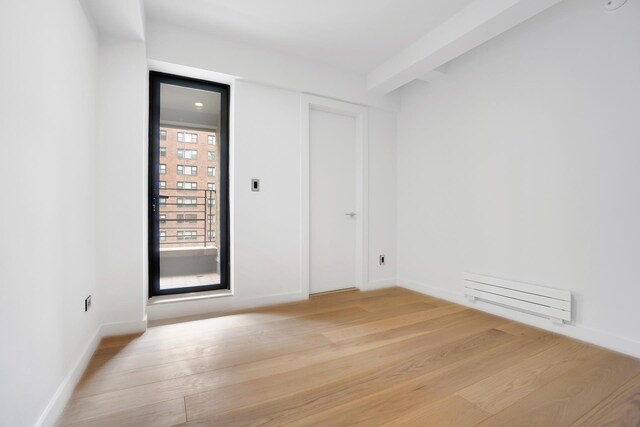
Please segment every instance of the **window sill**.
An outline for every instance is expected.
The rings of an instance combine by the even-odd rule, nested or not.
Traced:
[[[229,297],[234,295],[232,291],[228,289],[222,289],[224,290],[219,290],[203,292],[173,295],[159,296],[155,296],[149,299],[147,303],[147,306],[193,301],[220,298]]]

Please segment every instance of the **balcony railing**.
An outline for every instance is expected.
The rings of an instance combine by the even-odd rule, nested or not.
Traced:
[[[160,248],[201,247],[205,248],[217,246],[217,238],[218,234],[217,195],[215,190],[197,190],[173,188],[161,188],[159,198],[160,232]]]

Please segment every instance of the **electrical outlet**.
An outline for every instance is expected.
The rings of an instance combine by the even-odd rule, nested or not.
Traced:
[[[89,295],[85,300],[85,312],[89,311],[89,310],[91,307],[91,295]]]
[[[385,265],[386,258],[387,257],[383,254],[379,256],[379,264],[381,265]]]

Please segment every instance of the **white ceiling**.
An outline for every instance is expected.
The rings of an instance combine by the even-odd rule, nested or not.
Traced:
[[[160,101],[160,118],[161,124],[209,129],[217,128],[220,116],[220,111],[221,99],[219,93],[165,84],[161,84]],[[195,107],[196,101],[204,105],[200,108]]]
[[[149,19],[173,24],[207,32],[227,40],[248,44],[308,59],[317,62],[362,73],[369,71],[470,4],[474,0],[179,0],[145,0],[145,9]]]

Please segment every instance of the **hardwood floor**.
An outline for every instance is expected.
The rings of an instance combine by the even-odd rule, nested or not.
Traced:
[[[59,426],[224,426],[269,425],[380,426],[640,426],[640,360],[619,354],[399,288],[364,293],[355,291],[311,297],[310,301],[234,313],[226,316],[151,326],[144,335],[104,339],[60,420]]]

